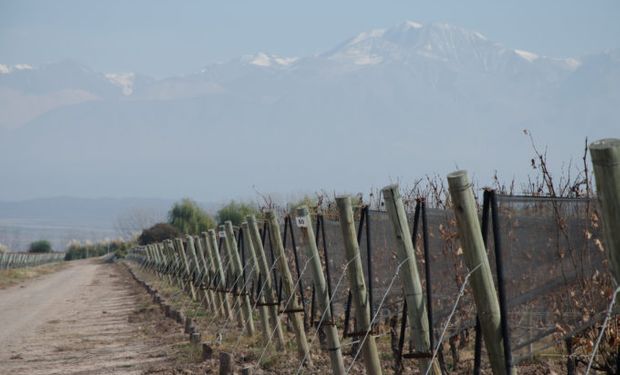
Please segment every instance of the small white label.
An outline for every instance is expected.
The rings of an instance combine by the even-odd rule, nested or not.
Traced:
[[[221,238],[225,238],[226,236],[226,232],[224,231],[219,231],[219,237]]]
[[[305,228],[308,227],[308,223],[307,222],[306,217],[296,217],[296,221],[297,227],[301,228]]]

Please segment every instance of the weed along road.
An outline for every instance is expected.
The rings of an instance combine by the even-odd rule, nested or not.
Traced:
[[[161,313],[151,304],[146,293],[131,278],[124,266],[99,260],[73,261],[65,268],[57,272],[4,289],[0,290],[0,374],[109,374],[168,373],[175,365],[174,355],[178,343],[185,341],[184,336],[161,317]]]

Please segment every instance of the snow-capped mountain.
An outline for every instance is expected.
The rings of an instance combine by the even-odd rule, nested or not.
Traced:
[[[308,144],[320,144],[322,152],[315,160],[334,163],[330,155],[343,153],[339,139],[345,137],[356,144],[345,151],[357,157],[362,165],[383,171],[384,165],[380,150],[403,156],[407,160],[427,160],[439,147],[428,140],[450,137],[462,141],[463,162],[484,159],[477,167],[486,172],[501,163],[514,170],[505,151],[505,137],[518,137],[526,127],[565,153],[586,136],[620,136],[620,49],[574,58],[555,58],[503,45],[480,33],[444,23],[425,24],[409,21],[391,27],[363,32],[318,55],[289,57],[260,52],[209,65],[195,73],[157,80],[130,72],[98,72],[70,61],[40,66],[0,66],[0,170],[10,170],[16,157],[33,171],[39,171],[40,154],[33,151],[37,142],[58,148],[45,162],[61,164],[79,151],[85,170],[105,174],[130,165],[156,179],[159,164],[173,168],[179,163],[218,171],[217,156],[236,151],[239,168],[248,168],[240,160],[254,160],[257,155],[297,152],[290,139],[301,139]],[[130,162],[107,152],[108,144],[140,155]],[[296,162],[283,160],[279,168],[298,175]],[[385,172],[397,176],[409,171],[410,163]],[[432,158],[426,171],[439,168],[442,158]],[[27,174],[12,176],[32,183]],[[461,157],[448,156],[450,167]],[[243,185],[248,183],[241,177],[230,177]],[[199,149],[212,156],[197,158]],[[357,150],[379,150],[371,155]],[[483,154],[497,152],[493,159]]]

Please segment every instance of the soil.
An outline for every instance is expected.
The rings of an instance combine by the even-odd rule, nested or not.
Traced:
[[[186,337],[178,325],[163,316],[160,310],[153,305],[147,294],[130,276],[124,265],[112,263],[105,263],[99,260],[72,261],[69,266],[56,272],[0,291],[0,314],[3,322],[0,326],[0,374],[156,374],[194,373],[191,367],[194,360]]]

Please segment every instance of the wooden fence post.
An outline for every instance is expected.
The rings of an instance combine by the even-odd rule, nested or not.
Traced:
[[[207,250],[211,253],[211,256],[214,261],[215,270],[219,280],[219,290],[216,291],[220,299],[220,308],[223,308],[224,315],[229,319],[233,319],[233,316],[226,289],[226,279],[220,255],[218,250],[218,246],[215,231],[211,229],[207,233],[203,233],[203,236],[208,236],[205,240],[207,246]]]
[[[246,216],[249,232],[249,236],[254,248],[259,266],[262,281],[264,288],[261,294],[264,298],[271,321],[271,324],[274,326],[276,338],[275,338],[277,350],[283,350],[285,346],[285,340],[279,317],[277,295],[272,278],[271,268],[267,259],[262,242],[261,237],[256,219],[254,215]]]
[[[177,251],[180,255],[181,261],[183,265],[185,273],[184,279],[186,280],[184,284],[189,290],[193,301],[197,300],[196,292],[193,283],[191,279],[191,271],[188,259],[184,247],[182,240],[180,238],[176,238],[174,242]]]
[[[499,303],[481,231],[475,198],[466,171],[457,171],[447,175],[449,189],[458,228],[459,238],[463,251],[465,262],[470,271],[476,269],[472,274],[470,278],[482,333],[493,373],[497,375],[502,375],[506,374]],[[511,373],[516,373],[514,367]]]
[[[338,196],[336,200],[346,253],[345,261],[349,264],[348,273],[353,305],[354,306],[357,326],[361,333],[371,330],[371,320],[368,296],[364,276],[359,246],[356,233],[353,211],[350,196]],[[382,374],[375,338],[372,334],[369,334],[366,339],[362,347],[362,351],[365,363],[366,369],[369,375],[377,375]],[[361,338],[365,338],[362,334]]]
[[[261,281],[260,275],[261,273],[259,264],[253,244],[250,237],[250,232],[248,223],[245,220],[242,224],[243,232],[246,238],[244,241],[244,245],[248,250],[250,257],[249,261],[251,262],[252,268],[253,271],[249,273],[252,281],[260,288],[259,282]],[[269,321],[269,315],[267,307],[265,304],[265,299],[262,293],[258,298],[258,308],[263,334],[264,343],[267,344],[271,331]],[[254,293],[251,289],[249,293]]]
[[[298,354],[300,358],[305,358],[306,363],[310,366],[312,362],[303,323],[303,311],[299,302],[295,295],[297,291],[293,282],[284,248],[278,220],[276,213],[272,210],[268,210],[265,214],[269,228],[270,238],[276,252],[278,268],[281,275],[284,290],[286,297],[290,299],[289,303],[283,306],[283,310],[287,313],[292,325],[296,336],[298,349]]]
[[[171,269],[171,265],[172,261],[166,251],[166,247],[164,243],[162,242],[158,244],[158,252],[160,255],[164,263],[163,265],[165,268],[166,277],[165,277],[172,286],[173,281],[172,276],[170,271]]]
[[[336,375],[344,375],[346,372],[344,364],[338,332],[330,307],[330,298],[322,267],[318,249],[310,215],[307,206],[302,206],[297,209],[297,222],[300,229],[307,256],[310,260],[310,267],[312,269],[317,301],[323,316],[322,328],[327,336],[328,344],[328,350],[330,357],[333,373]]]
[[[203,296],[207,309],[211,310],[211,301],[208,294],[207,289],[203,287],[202,279],[205,272],[202,269],[198,254],[200,253],[196,248],[196,244],[192,235],[186,235],[188,250],[192,258],[193,268],[195,277],[200,279],[194,280],[197,288],[202,291]],[[204,258],[201,259],[204,261]]]
[[[430,344],[430,338],[432,327],[428,326],[427,311],[418,269],[415,248],[410,231],[405,208],[401,198],[398,185],[390,185],[382,189],[386,209],[392,225],[397,242],[399,263],[409,259],[403,266],[405,272],[402,278],[407,302],[407,313],[410,324],[410,330],[416,350],[422,353],[432,353],[434,349]],[[430,363],[428,359],[422,358],[419,362],[420,373],[425,373]],[[441,370],[436,360],[432,364],[431,374],[441,375]]]
[[[603,139],[590,144],[590,150],[596,182],[597,196],[601,210],[601,216],[604,238],[604,242],[610,262],[612,272],[615,282],[620,283],[620,139]]]
[[[236,263],[233,257],[234,256],[226,234],[226,229],[224,225],[219,226],[219,232],[218,236],[223,240],[223,246],[226,256],[226,261],[227,267],[224,271],[231,279],[226,281],[231,284],[228,287],[232,297],[232,311],[235,316],[236,314],[237,323],[238,327],[242,328],[244,323],[243,312],[243,301],[238,289],[241,282],[242,285],[242,280],[238,276],[236,268]]]
[[[210,288],[209,283],[212,278],[212,269],[209,261],[207,252],[205,250],[206,248],[203,244],[204,242],[201,236],[197,236],[194,237],[197,253],[201,262],[202,272],[201,288],[202,288],[204,293],[207,294],[207,300],[209,301],[209,305],[212,312],[219,316],[219,310],[215,296],[212,289]]]
[[[234,276],[237,281],[237,288],[238,300],[241,304],[240,308],[243,314],[246,325],[246,332],[248,336],[252,336],[254,334],[255,330],[252,312],[252,307],[249,296],[245,288],[243,274],[244,270],[239,253],[238,246],[231,221],[226,221],[224,226],[226,233],[225,243],[230,254],[232,254],[232,268],[234,272]]]

